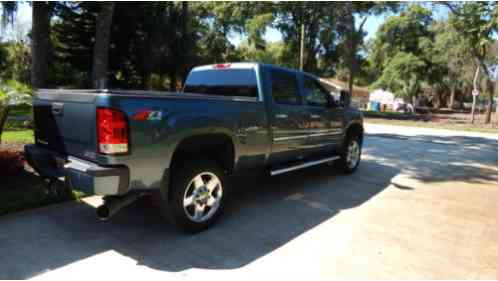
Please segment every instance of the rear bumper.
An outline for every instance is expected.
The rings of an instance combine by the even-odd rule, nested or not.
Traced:
[[[28,162],[41,176],[51,178],[63,178],[73,189],[82,191],[87,194],[108,195],[123,195],[129,191],[129,169],[125,166],[120,166],[104,167],[91,162],[70,156],[66,157],[55,152],[35,145],[26,145],[25,150],[26,158]]]

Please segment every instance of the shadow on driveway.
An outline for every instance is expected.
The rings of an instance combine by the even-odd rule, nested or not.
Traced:
[[[96,221],[94,208],[83,203],[77,204],[71,203],[4,217],[0,219],[0,279],[25,279],[104,252],[112,250],[131,258],[139,264],[162,271],[177,272],[192,268],[217,269],[234,269],[245,265],[273,251],[316,226],[332,218],[342,210],[359,206],[389,186],[392,178],[399,173],[399,169],[380,164],[375,161],[363,161],[357,173],[350,175],[335,174],[330,166],[326,165],[272,178],[252,176],[246,176],[233,179],[234,192],[224,215],[215,227],[196,235],[190,235],[179,232],[174,226],[163,222],[156,208],[138,202],[124,210],[107,222]]]

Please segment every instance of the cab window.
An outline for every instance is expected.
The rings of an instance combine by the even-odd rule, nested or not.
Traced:
[[[276,69],[271,70],[272,96],[274,101],[278,104],[289,105],[298,105],[302,104],[302,100],[299,91],[296,75],[290,72]]]
[[[329,98],[328,99],[329,92],[322,87],[316,80],[312,78],[307,76],[303,76],[304,96],[305,104],[312,106],[323,106],[323,107],[327,106]]]

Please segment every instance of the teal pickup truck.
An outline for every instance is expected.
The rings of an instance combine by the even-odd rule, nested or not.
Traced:
[[[335,167],[347,173],[353,173],[359,165],[363,138],[363,120],[361,112],[350,106],[347,92],[342,92],[341,99],[337,102],[316,77],[307,73],[265,64],[251,63],[224,63],[194,68],[189,74],[182,93],[144,91],[102,90],[39,90],[33,103],[35,127],[35,144],[25,146],[28,161],[40,175],[49,179],[63,180],[72,188],[104,196],[104,204],[97,209],[97,215],[104,220],[140,196],[159,191],[162,211],[184,230],[194,232],[202,230],[212,225],[222,213],[230,187],[226,180],[229,175],[250,169],[261,169],[273,176],[323,163],[336,161]]]

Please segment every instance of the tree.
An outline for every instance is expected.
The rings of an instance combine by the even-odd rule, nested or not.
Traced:
[[[50,46],[50,20],[53,7],[53,3],[49,2],[32,2],[32,48],[31,52],[32,56],[32,61],[31,84],[34,88],[38,88],[45,87],[47,82],[48,64],[48,53]]]
[[[286,2],[282,2],[274,5],[273,11],[275,20],[272,25],[282,33],[284,41],[288,47],[285,54],[286,58],[294,68],[298,68],[301,38],[301,29],[304,25],[304,60],[303,65],[304,71],[320,74],[326,73],[330,75],[334,72],[333,67],[326,65],[327,69],[319,69],[318,65],[319,57],[326,57],[327,64],[334,64],[338,61],[337,42],[338,35],[337,26],[337,4],[317,2],[298,2],[294,3]]]
[[[1,4],[0,8],[1,12],[1,16],[0,20],[1,22],[1,26],[0,26],[2,30],[9,25],[13,24],[14,20],[17,10],[17,2],[15,1],[2,1]]]
[[[450,2],[444,2],[443,4],[448,7],[452,14],[450,18],[450,24],[460,33],[463,40],[465,40],[470,47],[470,52],[476,62],[480,67],[486,78],[486,85],[488,97],[488,101],[485,120],[485,123],[490,123],[493,106],[493,99],[495,88],[490,65],[486,61],[489,46],[493,41],[492,37],[498,26],[498,8],[496,2],[460,2],[456,3]]]
[[[285,60],[284,56],[287,46],[282,42],[271,42],[267,43],[264,50],[256,48],[256,47],[246,41],[243,42],[237,47],[236,52],[238,52],[238,60],[243,61],[255,61],[270,64],[278,65],[286,67],[293,67]]]
[[[422,87],[422,81],[430,82],[433,78],[429,77],[429,73],[435,73],[433,64],[426,53],[433,41],[434,35],[429,28],[433,21],[429,10],[419,5],[411,5],[407,10],[402,12],[397,16],[391,16],[386,21],[378,30],[373,45],[370,59],[374,65],[378,67],[380,74],[379,78],[371,87],[384,87],[394,92],[400,96],[409,97],[413,100],[418,94]]]
[[[445,68],[445,74],[438,79],[442,82],[450,92],[447,107],[453,108],[457,90],[464,92],[463,88],[470,88],[472,85],[473,76],[476,66],[470,52],[470,48],[466,41],[446,20],[439,22],[434,22],[430,28],[435,35],[434,41],[430,50],[427,51],[431,61],[435,64]]]
[[[348,88],[352,94],[355,75],[359,70],[359,67],[361,59],[358,54],[359,46],[362,44],[365,33],[363,29],[370,15],[374,15],[378,16],[384,13],[397,11],[400,7],[399,3],[365,2],[353,2],[347,1],[341,3],[338,9],[338,29],[343,39],[340,48],[344,55],[343,60],[348,70]],[[356,17],[360,18],[360,24],[356,28]]]
[[[100,2],[100,11],[97,17],[96,24],[96,31],[94,48],[93,53],[92,76],[93,88],[105,88],[107,84],[107,80],[108,52],[111,39],[110,35],[115,2]]]
[[[426,64],[422,59],[411,53],[402,52],[398,52],[389,62],[384,69],[380,78],[371,86],[375,88],[382,88],[391,90],[399,97],[409,98],[414,103],[414,101],[421,89],[422,82],[424,79]]]
[[[23,83],[30,83],[31,59],[31,55],[29,46],[23,42],[9,41],[11,42],[0,43],[0,68],[3,70],[0,74],[0,80],[15,80],[19,81]]]

